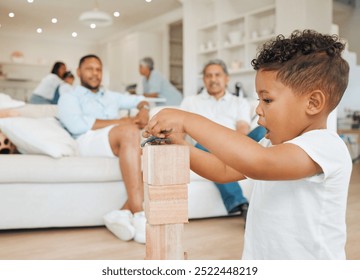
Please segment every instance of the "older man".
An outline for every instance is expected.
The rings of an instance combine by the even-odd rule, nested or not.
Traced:
[[[191,112],[199,114],[215,122],[249,136],[258,142],[264,136],[265,132],[264,128],[258,127],[250,132],[250,106],[246,99],[242,97],[238,97],[232,94],[227,91],[227,86],[229,79],[227,68],[225,63],[219,59],[215,59],[208,62],[203,69],[203,82],[206,89],[198,95],[189,96],[185,98],[181,104],[181,109]],[[246,219],[248,205],[248,201],[243,195],[242,190],[237,181],[225,184],[215,183],[221,194],[223,201],[228,213],[240,212],[242,216]],[[207,150],[198,143],[194,146],[206,151]]]

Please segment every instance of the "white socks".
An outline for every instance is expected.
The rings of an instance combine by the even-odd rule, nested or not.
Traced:
[[[133,215],[129,210],[115,210],[105,214],[104,219],[105,225],[108,229],[111,232],[120,239],[124,241],[128,241],[134,239],[136,242],[144,244],[146,241],[146,220],[144,212],[138,212]]]
[[[135,233],[134,240],[135,241],[139,243],[145,244],[146,240],[146,219],[144,211],[140,212],[138,212],[134,214],[132,223],[135,229]]]

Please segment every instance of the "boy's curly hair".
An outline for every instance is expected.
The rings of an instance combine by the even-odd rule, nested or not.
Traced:
[[[251,63],[255,70],[273,71],[277,71],[277,79],[290,88],[296,93],[301,94],[315,90],[322,90],[327,97],[328,109],[332,110],[338,105],[346,89],[348,83],[349,67],[348,63],[340,56],[346,45],[341,42],[337,35],[325,35],[312,30],[308,30],[300,31],[296,30],[287,39],[283,35],[279,35],[274,39],[264,44],[257,56]]]

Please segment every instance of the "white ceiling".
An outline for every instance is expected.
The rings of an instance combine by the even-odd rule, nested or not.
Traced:
[[[118,32],[138,23],[148,20],[181,7],[181,1],[177,0],[153,0],[149,4],[144,0],[41,0],[34,0],[31,4],[24,0],[0,0],[0,34],[7,34],[45,36],[48,38],[67,39],[72,39],[71,35],[73,31],[78,33],[77,39],[95,42],[103,40]],[[113,17],[113,25],[106,27],[100,27],[93,29],[82,24],[78,20],[80,14],[85,11],[92,10],[96,5],[97,2],[99,9],[112,15],[114,11],[120,11],[120,17],[117,18]],[[58,23],[54,24],[50,22],[53,17],[58,18]],[[36,33],[36,28],[43,28],[41,35]],[[15,17],[11,18],[8,16],[9,12],[15,13]]]

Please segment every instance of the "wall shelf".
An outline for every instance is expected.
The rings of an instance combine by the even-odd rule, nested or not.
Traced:
[[[275,5],[268,5],[268,6],[242,14],[232,18],[219,20],[211,24],[201,26],[197,29],[198,47],[198,51],[197,56],[199,71],[201,71],[204,64],[210,59],[219,58],[223,60],[227,65],[229,69],[230,75],[242,73],[249,73],[249,66],[250,62],[255,56],[258,48],[261,44],[275,36],[275,18],[276,12]]]

